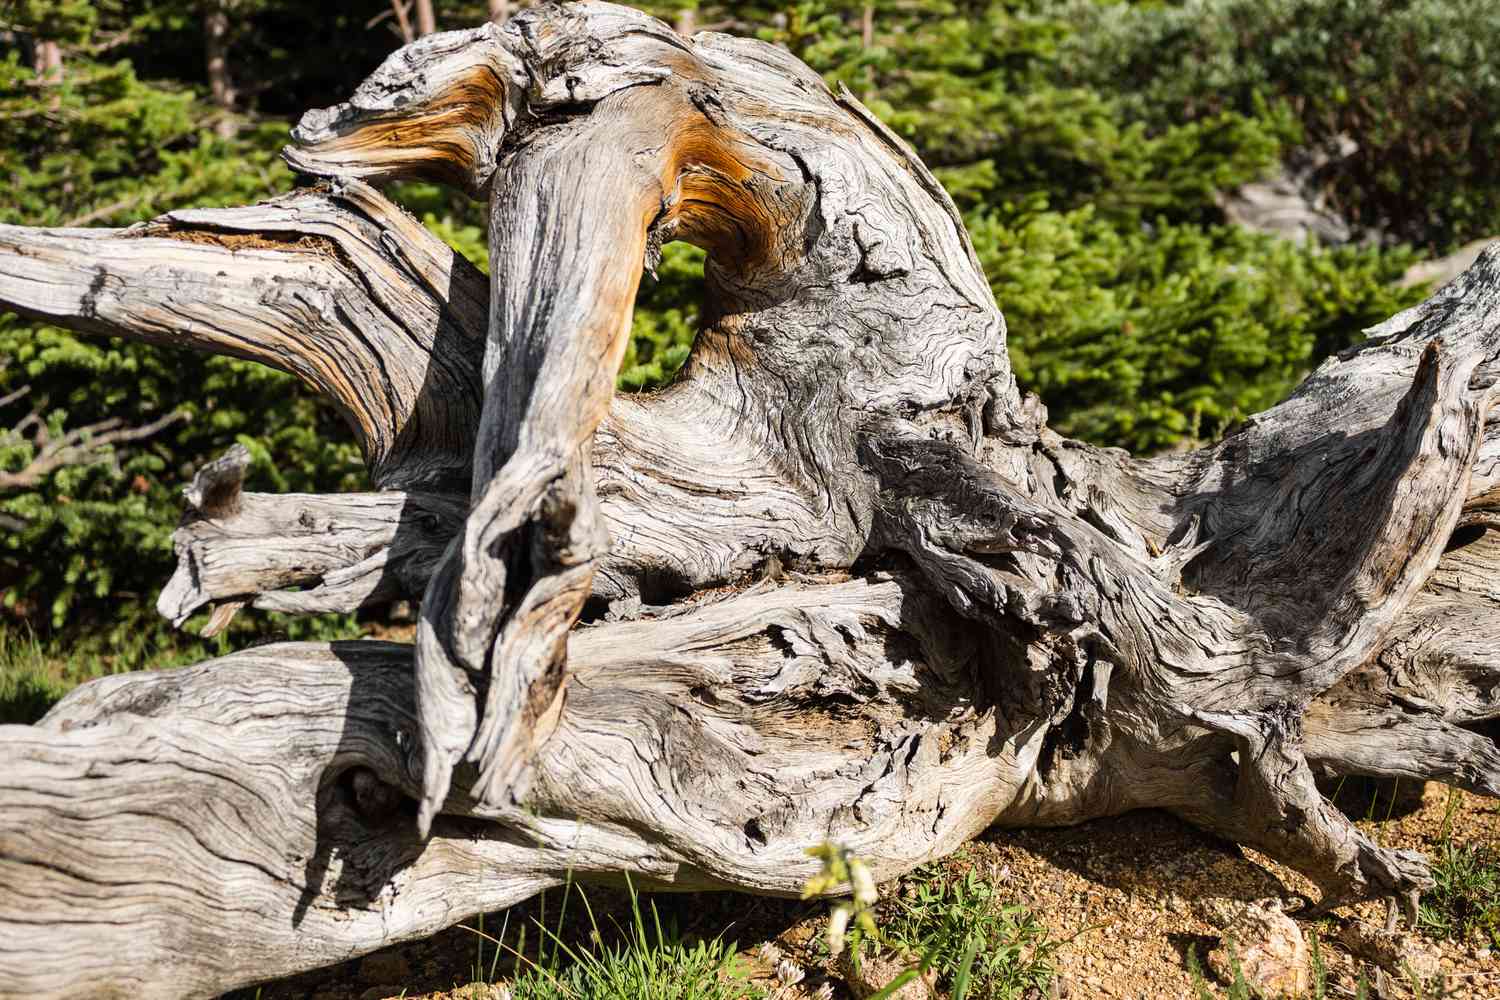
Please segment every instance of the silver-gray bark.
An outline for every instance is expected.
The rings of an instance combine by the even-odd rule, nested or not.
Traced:
[[[1321,774],[1398,774],[1500,795],[1500,750],[1470,726],[1500,715],[1500,430],[1488,412],[1500,359],[1500,250],[1315,373],[1288,399],[1210,449],[1143,460],[1059,438],[1010,376],[1003,322],[953,205],[913,152],[863,108],[779,49],[706,32],[687,39],[639,13],[597,2],[533,8],[498,26],[423,37],[392,56],[346,104],[306,115],[287,159],[324,183],[256,207],[176,213],[130,231],[0,229],[0,304],[79,329],[249,357],[288,370],[339,404],[364,446],[378,493],[318,497],[242,494],[242,457],[230,454],[195,479],[161,610],[176,621],[211,603],[217,628],[243,605],[316,613],[420,597],[419,642],[268,646],[182,671],[115,677],[80,688],[38,726],[0,729],[0,993],[202,995],[374,949],[516,901],[565,877],[631,874],[653,885],[795,893],[814,866],[805,847],[842,840],[888,876],[950,850],[990,824],[1067,824],[1143,806],[1159,806],[1303,870],[1324,888],[1323,905],[1418,892],[1431,883],[1424,858],[1378,846],[1327,804],[1313,782]],[[704,325],[678,381],[644,397],[612,395],[640,273],[673,238],[707,248]],[[412,175],[441,179],[491,203],[491,279],[487,280],[369,185]],[[84,927],[95,946],[63,966],[46,960]]]

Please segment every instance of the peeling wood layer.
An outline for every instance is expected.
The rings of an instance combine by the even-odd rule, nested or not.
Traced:
[[[219,628],[243,605],[310,613],[422,598],[416,648],[377,643],[265,647],[183,671],[103,679],[75,692],[38,727],[0,730],[15,764],[0,779],[0,993],[206,994],[383,946],[523,898],[563,878],[630,874],[651,885],[795,893],[809,872],[805,847],[836,838],[892,875],[950,850],[989,824],[1058,825],[1155,805],[1300,869],[1323,888],[1322,909],[1380,895],[1408,900],[1432,883],[1425,858],[1375,844],[1322,799],[1313,779],[1330,774],[1389,774],[1500,795],[1500,750],[1472,726],[1500,715],[1500,423],[1489,406],[1500,363],[1500,250],[1315,372],[1288,398],[1209,449],[1145,459],[1062,439],[1047,429],[1045,407],[1017,392],[1005,352],[1006,330],[950,199],[900,137],[780,49],[706,32],[689,40],[629,9],[597,3],[535,7],[496,27],[424,37],[391,57],[346,104],[305,116],[287,158],[328,184],[250,208],[184,211],[127,231],[0,229],[0,304],[81,330],[249,357],[294,373],[349,414],[381,492],[318,497],[242,494],[233,453],[194,480],[161,610],[176,622],[208,604]],[[640,274],[674,238],[706,248],[704,326],[678,381],[653,394],[616,398],[612,387]],[[486,280],[362,180],[436,177],[491,202],[491,280]],[[113,942],[68,971],[41,962],[73,920]],[[153,854],[121,882],[117,843],[152,843]]]

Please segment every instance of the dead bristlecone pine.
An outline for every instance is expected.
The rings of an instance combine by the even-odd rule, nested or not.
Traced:
[[[1236,962],[1240,974],[1257,996],[1267,998],[1300,997],[1308,990],[1310,953],[1304,936],[1298,924],[1272,903],[1263,901],[1255,903],[1241,903],[1231,908],[1221,929],[1221,944],[1207,955],[1210,970],[1222,983],[1233,984],[1236,980]]]
[[[243,490],[248,455],[232,451],[193,480],[158,609],[179,625],[205,609],[218,630],[240,612],[352,613],[415,601],[416,641],[267,644],[179,670],[112,675],[80,686],[36,725],[0,729],[0,996],[209,997],[425,936],[571,880],[796,896],[822,864],[808,849],[836,842],[884,881],[951,852],[992,825],[1055,827],[1154,806],[1299,871],[1317,886],[1316,914],[1362,900],[1412,897],[1434,884],[1424,855],[1378,844],[1326,800],[1317,782],[1370,774],[1500,795],[1500,748],[1478,728],[1500,711],[1500,460],[1500,248],[1312,374],[1285,400],[1205,449],[1143,458],[1062,438],[1012,377],[1005,322],[953,202],[913,150],[854,97],[775,46],[706,30],[688,37],[633,9],[600,2],[539,4],[497,25],[425,35],[395,53],[343,103],[306,113],[284,155],[307,183],[255,206],[184,209],[125,230],[0,226],[0,307],[80,332],[244,358],[291,372],[346,418],[365,455],[370,492],[271,495]],[[706,251],[699,331],[680,376],[657,393],[614,393],[639,283],[671,240]],[[419,179],[487,204],[490,259],[485,275],[388,199],[380,186]]]

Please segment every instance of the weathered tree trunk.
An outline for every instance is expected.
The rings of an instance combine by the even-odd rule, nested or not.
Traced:
[[[207,0],[204,10],[205,52],[206,69],[212,102],[219,112],[215,127],[216,134],[223,138],[233,138],[238,127],[234,117],[238,95],[229,64],[229,41],[231,33],[231,16],[232,0]]]
[[[414,0],[416,19],[416,30],[418,35],[427,35],[436,32],[437,28],[433,0]]]
[[[314,497],[241,494],[243,458],[231,453],[195,479],[161,610],[176,621],[211,603],[217,629],[242,605],[312,613],[420,596],[416,647],[369,642],[264,647],[184,670],[109,678],[80,688],[37,726],[0,728],[0,993],[203,995],[368,951],[518,900],[564,878],[633,875],[651,885],[794,893],[814,870],[804,848],[832,838],[894,876],[996,823],[1047,826],[1156,805],[1300,868],[1324,888],[1320,906],[1419,892],[1431,882],[1422,856],[1377,845],[1330,807],[1313,784],[1319,774],[1401,774],[1500,796],[1500,749],[1469,726],[1500,715],[1500,429],[1488,416],[1500,355],[1500,251],[1311,376],[1290,398],[1207,450],[1142,460],[1058,438],[1010,375],[1003,323],[953,205],[913,152],[856,102],[774,47],[708,33],[686,39],[634,11],[597,3],[532,8],[506,24],[424,37],[395,55],[346,104],[305,116],[287,159],[324,183],[256,207],[183,212],[121,231],[0,228],[0,302],[79,330],[232,354],[284,368],[338,403],[363,444],[379,493]],[[704,324],[680,379],[652,395],[612,395],[639,274],[673,238],[706,248]],[[441,179],[491,203],[491,279],[485,279],[366,183],[413,176]],[[82,933],[92,947],[49,960]]]

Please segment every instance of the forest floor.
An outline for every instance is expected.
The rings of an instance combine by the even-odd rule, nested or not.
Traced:
[[[1218,901],[1284,900],[1289,910],[1313,888],[1302,876],[1258,854],[1209,836],[1161,811],[1143,811],[1061,830],[990,831],[955,855],[881,888],[882,896],[911,897],[926,885],[972,878],[995,889],[994,904],[1022,904],[1021,918],[1044,926],[1053,974],[1045,988],[1020,986],[988,996],[1143,999],[1229,997],[1230,990],[1190,973],[1189,953],[1201,959],[1220,942],[1211,916]],[[828,903],[762,899],[728,893],[652,894],[650,902],[680,940],[730,939],[741,955],[740,967],[775,1000],[852,996],[821,947]],[[238,997],[376,1000],[398,997],[434,1000],[501,1000],[509,995],[502,987],[518,968],[514,955],[475,933],[477,920],[424,941],[393,947],[350,962],[243,992]],[[1339,792],[1336,801],[1382,843],[1438,854],[1447,843],[1500,849],[1500,803],[1433,784],[1396,793],[1362,782]],[[1322,995],[1330,998],[1357,997],[1362,974],[1371,987],[1369,997],[1441,996],[1464,1000],[1500,1000],[1500,953],[1471,936],[1470,941],[1419,939],[1441,953],[1442,982],[1415,993],[1398,975],[1388,975],[1377,986],[1375,968],[1354,957],[1335,939],[1351,919],[1382,927],[1385,907],[1371,902],[1303,927],[1318,938],[1327,972]],[[541,927],[557,929],[566,940],[587,942],[590,928],[576,901],[565,921],[557,921],[558,891],[549,898],[486,917],[487,933],[533,956]],[[632,921],[629,896],[617,890],[589,888],[589,901],[600,925]],[[529,923],[530,937],[523,944],[516,931]]]

